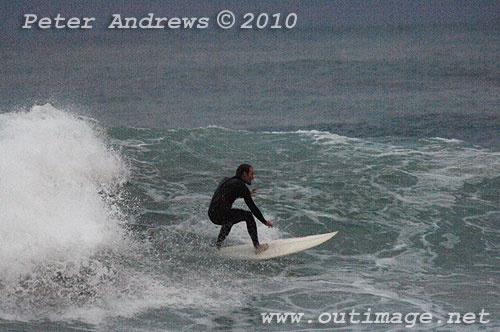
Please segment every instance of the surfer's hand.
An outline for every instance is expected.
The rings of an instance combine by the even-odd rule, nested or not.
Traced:
[[[252,190],[251,188],[251,196],[254,197],[255,197],[255,194],[258,189],[257,188],[253,188]]]
[[[273,226],[273,223],[270,221],[266,221],[266,226],[270,228],[274,227]]]

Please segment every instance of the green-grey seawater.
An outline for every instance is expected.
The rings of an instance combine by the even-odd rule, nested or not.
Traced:
[[[0,329],[8,331],[174,331],[310,330],[404,331],[408,324],[338,324],[317,320],[322,313],[345,312],[431,313],[432,323],[417,323],[413,329],[439,331],[499,330],[500,184],[498,27],[431,27],[416,28],[318,29],[247,34],[186,34],[187,41],[174,35],[135,34],[71,43],[78,35],[59,40],[52,36],[32,36],[52,40],[33,53],[28,38],[6,48],[2,63],[2,80],[9,83],[0,92]],[[218,256],[213,246],[219,229],[208,220],[207,211],[211,196],[221,178],[232,175],[242,161],[255,167],[256,203],[275,226],[272,230],[258,224],[260,241],[338,231],[339,235],[318,247],[299,254],[262,262],[233,261]],[[478,313],[487,311],[489,323],[447,324],[448,313]],[[261,313],[305,313],[302,323],[263,323]],[[250,241],[244,225],[236,225],[228,237],[229,245]]]

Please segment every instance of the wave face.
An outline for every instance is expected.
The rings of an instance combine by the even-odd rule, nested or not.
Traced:
[[[326,309],[348,311],[353,307],[363,310],[399,312],[430,312],[441,319],[448,312],[479,312],[486,304],[492,313],[499,310],[486,298],[498,292],[498,285],[491,282],[496,279],[499,235],[497,221],[500,214],[497,199],[500,188],[500,156],[498,152],[455,139],[406,137],[354,138],[316,130],[281,132],[250,132],[213,126],[190,129],[141,129],[126,127],[113,127],[108,133],[131,159],[134,192],[142,198],[141,212],[137,214],[136,228],[148,234],[149,238],[174,265],[177,277],[183,276],[188,284],[208,284],[214,294],[203,293],[214,299],[224,293],[221,305],[217,309],[195,308],[201,319],[190,318],[186,324],[194,328],[198,323],[208,329],[229,328],[234,312],[232,299],[239,299],[238,311],[304,312],[312,317]],[[339,230],[338,238],[305,253],[271,262],[229,265],[215,259],[210,249],[219,229],[208,221],[206,213],[211,194],[222,177],[232,174],[240,162],[252,163],[256,170],[254,186],[259,188],[257,204],[277,227],[271,231],[259,224],[259,235],[264,240],[313,234]],[[227,241],[233,244],[249,241],[244,226],[235,226]],[[240,314],[250,320],[238,319],[235,325],[240,328],[250,328],[258,323],[258,315]],[[184,316],[176,309],[165,310],[179,319]],[[470,298],[471,289],[483,296]],[[384,327],[380,330],[399,330],[398,326]],[[229,284],[218,283],[229,279]]]

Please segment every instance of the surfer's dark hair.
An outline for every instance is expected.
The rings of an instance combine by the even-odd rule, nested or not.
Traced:
[[[236,171],[236,177],[241,177],[244,172],[248,173],[250,170],[250,168],[254,168],[251,165],[247,164],[240,164]]]

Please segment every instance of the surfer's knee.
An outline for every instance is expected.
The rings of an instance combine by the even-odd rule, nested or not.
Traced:
[[[253,231],[257,229],[257,227],[255,219],[254,220],[253,216],[251,216],[245,219],[248,228]]]
[[[252,213],[249,211],[245,211],[245,221],[250,222],[254,222],[255,224],[255,218],[254,218]]]

